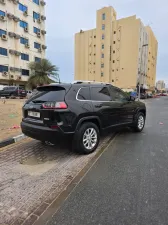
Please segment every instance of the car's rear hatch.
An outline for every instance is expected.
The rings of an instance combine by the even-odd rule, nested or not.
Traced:
[[[68,107],[66,103],[65,102],[65,97],[66,93],[70,90],[71,85],[61,85],[57,84],[59,85],[52,85],[40,87],[38,88],[36,93],[27,101],[23,108],[23,121],[31,124],[43,126],[52,126],[56,125],[62,121],[61,117],[61,113],[67,112],[66,111]]]

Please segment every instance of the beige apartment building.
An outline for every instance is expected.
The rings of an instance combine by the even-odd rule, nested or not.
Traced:
[[[29,62],[35,61],[39,61],[45,57],[45,52],[46,48],[45,41],[45,33],[46,35],[45,26],[45,19],[46,21],[45,12],[45,6],[46,4],[44,0],[0,0],[0,85],[19,85],[24,86],[30,74],[28,67]]]
[[[107,82],[124,89],[135,89],[139,85],[143,86],[146,89],[153,89],[155,86],[156,74],[157,52],[158,43],[150,27],[145,27],[141,21],[141,20],[133,16],[116,20],[116,11],[111,7],[105,7],[97,11],[96,29],[84,31],[82,29],[79,33],[75,34],[75,80],[86,80],[102,82]]]
[[[159,80],[158,82],[157,80],[156,86],[157,90],[162,91],[160,90],[165,90],[166,86],[164,81],[163,80]]]

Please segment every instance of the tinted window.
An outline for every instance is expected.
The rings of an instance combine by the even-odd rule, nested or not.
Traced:
[[[39,88],[35,95],[31,98],[30,98],[28,102],[32,101],[34,102],[38,102],[55,101],[64,101],[65,93],[65,89],[62,87],[54,87],[50,86],[52,87],[46,87],[42,88],[44,87]]]
[[[91,90],[91,97],[93,101],[111,101],[111,97],[109,91],[107,87],[92,87]]]
[[[5,87],[4,90],[8,90],[9,91],[17,89],[17,87]]]
[[[85,87],[87,88],[81,88],[78,94],[77,98],[80,100],[90,100],[90,92],[89,87]]]
[[[120,101],[127,100],[128,97],[122,90],[112,87],[111,86],[110,91],[112,98],[113,101]]]

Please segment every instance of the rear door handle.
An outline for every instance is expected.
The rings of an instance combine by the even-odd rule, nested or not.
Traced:
[[[103,106],[99,104],[100,105],[95,105],[96,108],[101,108]]]

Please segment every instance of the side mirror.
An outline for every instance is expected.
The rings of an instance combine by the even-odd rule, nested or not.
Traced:
[[[130,101],[135,101],[135,97],[131,96],[130,97]]]

